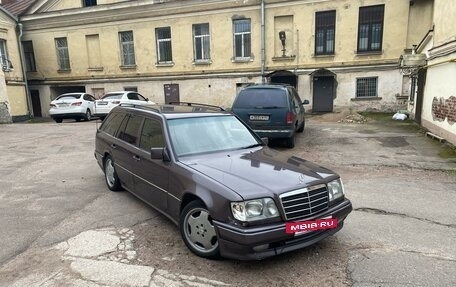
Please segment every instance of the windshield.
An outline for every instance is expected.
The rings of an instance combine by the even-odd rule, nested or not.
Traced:
[[[79,99],[81,95],[79,94],[76,94],[72,95],[63,95],[56,98],[55,100],[70,100]]]
[[[124,95],[121,93],[117,93],[119,94],[108,94],[102,97],[103,100],[114,99],[119,99]]]
[[[260,145],[256,138],[250,132],[236,117],[229,115],[227,116],[216,116],[192,118],[173,119],[168,121],[171,141],[175,151],[178,156],[189,155],[193,154],[245,148]]]
[[[238,96],[234,105],[235,108],[284,108],[288,107],[286,93],[283,89],[270,89],[268,88],[264,89],[256,88],[252,88],[241,91]]]

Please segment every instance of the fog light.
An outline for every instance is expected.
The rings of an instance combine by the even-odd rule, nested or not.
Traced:
[[[264,245],[260,245],[253,247],[253,250],[256,252],[260,252],[268,249],[269,248],[269,244],[262,244]]]

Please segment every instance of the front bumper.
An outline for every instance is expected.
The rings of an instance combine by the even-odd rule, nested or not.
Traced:
[[[344,220],[352,210],[352,204],[347,198],[345,200],[312,218],[307,218],[304,220],[312,220],[330,216],[338,219],[338,228],[315,231],[305,234],[297,236],[286,233],[286,226],[284,222],[265,226],[254,226],[246,228],[237,227],[230,224],[214,221],[219,239],[220,254],[224,257],[242,260],[258,260],[288,252],[300,249],[313,244],[339,231],[343,226]],[[259,249],[262,246],[267,246]]]

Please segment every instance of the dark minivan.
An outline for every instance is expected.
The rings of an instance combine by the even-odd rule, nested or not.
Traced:
[[[260,259],[299,249],[315,243],[339,231],[343,226],[344,220],[352,209],[351,202],[345,197],[342,181],[336,173],[300,158],[268,148],[261,139],[234,115],[217,108],[187,103],[187,105],[121,105],[113,109],[96,132],[95,156],[104,173],[107,186],[114,191],[126,189],[165,215],[179,227],[182,238],[189,249],[197,255],[208,258],[220,256],[245,260]]]
[[[285,85],[261,84],[263,85],[256,85],[248,86],[239,92],[232,106],[232,112],[251,127],[260,137],[266,137],[270,139],[285,139],[287,147],[293,148],[295,144],[295,132],[304,132],[305,122],[305,113],[304,104],[309,104],[306,99],[303,103],[294,87]]]

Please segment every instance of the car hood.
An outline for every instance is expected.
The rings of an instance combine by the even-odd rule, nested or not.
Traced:
[[[288,191],[326,182],[339,177],[334,172],[303,159],[265,147],[254,149],[213,154],[204,156],[181,159],[181,162],[191,168],[217,181],[239,194],[242,198],[247,199],[257,198],[266,196],[269,197]]]

